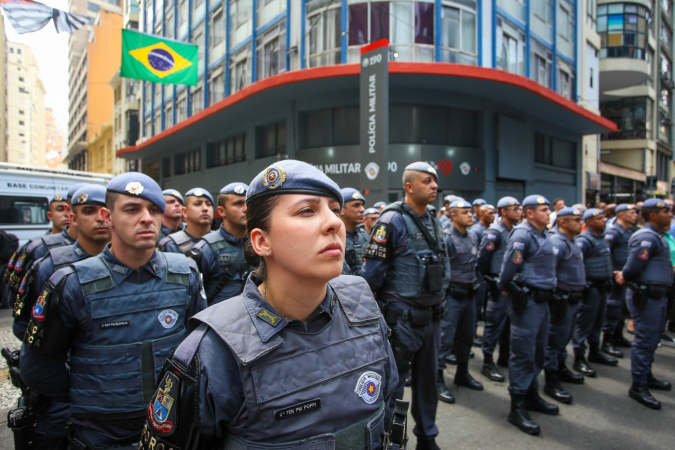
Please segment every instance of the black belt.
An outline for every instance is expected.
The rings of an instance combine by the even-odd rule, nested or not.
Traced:
[[[551,290],[546,290],[536,289],[530,288],[532,298],[538,303],[543,303],[547,302],[551,300],[553,296],[553,291]]]
[[[450,285],[448,289],[448,293],[454,298],[458,300],[466,299],[475,295],[478,290],[476,286],[472,285],[468,285],[464,287]]]
[[[381,300],[377,300],[378,304],[387,324],[391,329],[399,321],[409,321],[415,326],[424,326],[433,321],[440,320],[445,312],[444,301],[443,303],[426,308],[416,308],[409,310],[402,309],[389,305]]]
[[[610,279],[591,279],[587,280],[589,286],[592,287],[596,288],[602,291],[608,291],[612,289],[612,280]]]
[[[569,304],[573,305],[579,303],[583,298],[582,292],[576,292],[561,290],[557,290],[553,296],[565,300]]]

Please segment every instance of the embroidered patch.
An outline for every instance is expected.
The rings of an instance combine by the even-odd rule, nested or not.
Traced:
[[[26,254],[24,252],[17,260],[14,267],[14,271],[17,272],[21,272],[23,264],[26,258]]]
[[[118,322],[114,322],[102,323],[100,326],[101,329],[116,328],[128,326],[130,325],[130,321],[116,321]]]
[[[48,297],[49,291],[45,290],[38,298],[33,308],[32,315],[33,319],[39,322],[43,321],[45,317],[44,310],[46,303]]]
[[[78,203],[81,203],[79,204],[86,202],[88,199],[88,195],[86,193],[82,193],[78,198]]]
[[[520,249],[518,248],[524,249],[525,246],[524,243],[518,242],[514,242],[513,247],[515,249]]]
[[[284,169],[280,166],[276,166],[266,170],[263,175],[262,182],[265,188],[271,189],[275,189],[282,186],[282,185],[286,180],[286,173]]]
[[[63,198],[61,194],[56,194],[54,198],[54,201],[63,201]]]
[[[14,265],[14,261],[16,257],[17,252],[14,252],[10,258],[7,265],[8,269],[12,269]]]
[[[19,295],[23,295],[25,293],[25,289],[27,285],[28,281],[29,274],[27,272],[22,279],[20,284],[18,290]]]
[[[491,233],[488,233],[487,236],[488,239],[493,240],[496,238],[496,235]]]
[[[234,192],[237,194],[241,194],[240,195],[245,193],[245,188],[243,186],[239,185],[238,185],[234,188]]]
[[[281,318],[273,314],[264,308],[260,308],[256,315],[258,317],[269,324],[275,327],[277,326],[281,319]]]
[[[516,251],[514,254],[512,261],[515,264],[519,264],[523,262],[522,252],[520,251]]]
[[[489,251],[493,251],[495,248],[494,242],[493,241],[489,241],[486,246],[486,249]]]
[[[275,411],[275,420],[281,420],[290,418],[306,413],[310,412],[315,411],[321,408],[321,403],[320,399],[315,399],[306,402],[294,405]]]
[[[168,329],[174,327],[176,323],[178,318],[178,314],[172,310],[164,310],[158,315],[158,319],[160,323],[164,328]]]
[[[605,237],[606,240],[613,240],[614,238],[615,237],[611,234],[606,234]]]
[[[378,227],[373,236],[373,241],[374,241],[381,244],[386,243],[386,226],[382,225]]]
[[[177,376],[170,372],[166,372],[158,390],[148,407],[148,419],[152,427],[156,430],[165,435],[171,435],[174,429],[177,406],[177,399],[173,397],[180,392],[180,380]]]
[[[374,372],[370,371],[362,374],[357,382],[354,392],[366,402],[366,403],[371,404],[375,402],[379,396],[382,382],[382,377]]]
[[[646,240],[642,240],[640,245],[642,246],[640,247],[644,247],[648,248],[652,246],[652,242]]]
[[[649,251],[647,248],[643,248],[638,257],[642,260],[648,260],[649,258]]]
[[[144,190],[144,186],[139,182],[131,182],[126,185],[125,190],[131,194],[138,195],[140,195]]]
[[[478,254],[477,253],[477,249],[474,247],[472,247],[471,252],[474,255]]]

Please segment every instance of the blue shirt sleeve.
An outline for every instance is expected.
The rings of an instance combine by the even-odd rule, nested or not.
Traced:
[[[499,284],[501,288],[506,288],[513,279],[520,268],[530,247],[530,239],[528,238],[526,230],[515,230],[507,242],[507,247],[505,252],[499,279]]]
[[[477,258],[477,268],[484,274],[488,274],[494,253],[501,244],[501,234],[493,232],[492,230],[486,230],[480,243]]]
[[[645,234],[639,239],[635,239],[630,242],[628,259],[622,270],[623,277],[628,281],[631,281],[637,277],[646,267],[651,258],[662,251],[661,242],[650,234]]]

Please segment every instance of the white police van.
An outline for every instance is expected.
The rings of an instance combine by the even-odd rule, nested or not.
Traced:
[[[51,229],[51,224],[47,217],[49,202],[56,194],[62,194],[64,199],[70,187],[79,183],[87,183],[105,186],[113,175],[67,170],[60,170],[5,163],[0,163],[0,228],[19,237],[21,246],[31,238],[44,233]]]

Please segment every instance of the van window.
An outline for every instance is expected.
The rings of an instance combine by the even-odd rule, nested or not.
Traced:
[[[43,197],[0,196],[0,225],[48,224],[47,214],[48,208],[48,199]]]

